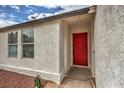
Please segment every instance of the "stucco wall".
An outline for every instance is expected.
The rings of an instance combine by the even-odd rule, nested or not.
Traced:
[[[95,75],[96,81],[96,86],[99,87],[124,87],[124,6],[97,6],[96,16],[95,23],[95,43],[95,71],[96,77]]]
[[[71,65],[71,61],[70,56],[71,56],[70,52],[71,50],[70,49],[71,45],[69,44],[71,44],[71,40],[70,39],[71,35],[70,32],[71,34],[71,29],[69,25],[70,24],[65,23],[65,45],[64,43],[65,47],[65,72],[66,72],[70,69]]]
[[[60,36],[59,40],[60,38],[59,46],[60,44],[59,48],[60,52],[59,51],[60,55],[60,73],[65,73],[69,70],[71,66],[70,57],[70,28],[68,24],[64,21],[60,21],[60,34],[59,34]]]
[[[60,80],[59,67],[59,21],[54,21],[50,22],[42,24],[34,25],[34,58],[22,58],[21,51],[21,29],[23,29],[33,27],[33,25],[28,27],[18,28],[20,29],[14,29],[10,31],[18,31],[18,57],[16,58],[8,57],[8,31],[1,33],[0,34],[0,65],[4,67],[3,69],[11,70],[16,72],[29,74],[30,75],[36,76],[37,72],[38,73],[42,76],[40,77],[43,78],[47,80],[51,80],[57,82],[58,84]]]
[[[88,16],[90,16],[90,20],[91,30],[89,34],[90,48],[90,57],[91,69],[92,77],[95,77],[95,54],[94,50],[95,52],[94,47],[94,23],[95,17],[95,13],[92,13]]]
[[[60,21],[60,25],[59,36],[59,53],[60,57],[59,55],[60,61],[60,65],[59,66],[60,70],[59,71],[60,73],[64,73],[64,63],[65,55],[64,57],[65,50],[64,52],[65,46],[64,48],[65,36],[65,27],[63,21]]]

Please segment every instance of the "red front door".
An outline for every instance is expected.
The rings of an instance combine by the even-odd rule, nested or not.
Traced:
[[[88,66],[88,47],[87,36],[87,32],[83,33],[74,33],[73,36],[73,64],[76,65],[84,66]]]

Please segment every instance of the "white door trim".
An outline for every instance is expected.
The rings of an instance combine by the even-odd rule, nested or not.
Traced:
[[[85,32],[73,32],[75,33],[71,33],[71,66],[75,67],[84,68],[90,68],[90,62],[89,53],[90,55],[89,51],[90,53],[89,48],[89,32],[87,32],[88,36],[87,34],[88,44],[88,66],[75,65],[73,63],[73,34],[76,33],[87,33]]]

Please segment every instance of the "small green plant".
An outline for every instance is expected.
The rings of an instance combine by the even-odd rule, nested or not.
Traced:
[[[40,88],[41,88],[41,80],[39,75],[38,74],[35,80],[34,79],[35,83],[35,87]]]

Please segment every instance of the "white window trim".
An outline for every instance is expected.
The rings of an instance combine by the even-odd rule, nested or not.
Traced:
[[[34,48],[34,28],[29,28],[21,30],[21,50],[22,48],[21,54],[21,58],[26,59],[34,59],[35,55],[33,53],[33,57],[23,57],[23,45],[33,45]],[[28,30],[33,29],[33,42],[26,43],[28,42],[24,43],[23,43],[22,39],[23,40],[22,38],[24,37],[22,36],[24,31]],[[34,53],[34,49],[33,47],[33,51]]]
[[[10,31],[13,32],[17,32],[17,43],[12,43],[14,44],[9,43],[10,35],[9,37],[10,32],[8,32],[8,37],[7,35],[8,39],[8,43],[7,41],[8,45],[7,44],[8,48],[8,51],[7,49],[8,54],[7,52],[8,58],[17,58],[18,56],[18,32],[16,31]],[[9,46],[17,46],[16,53],[17,51],[16,56],[11,56],[9,55],[10,53],[9,54],[10,50],[9,52]]]

